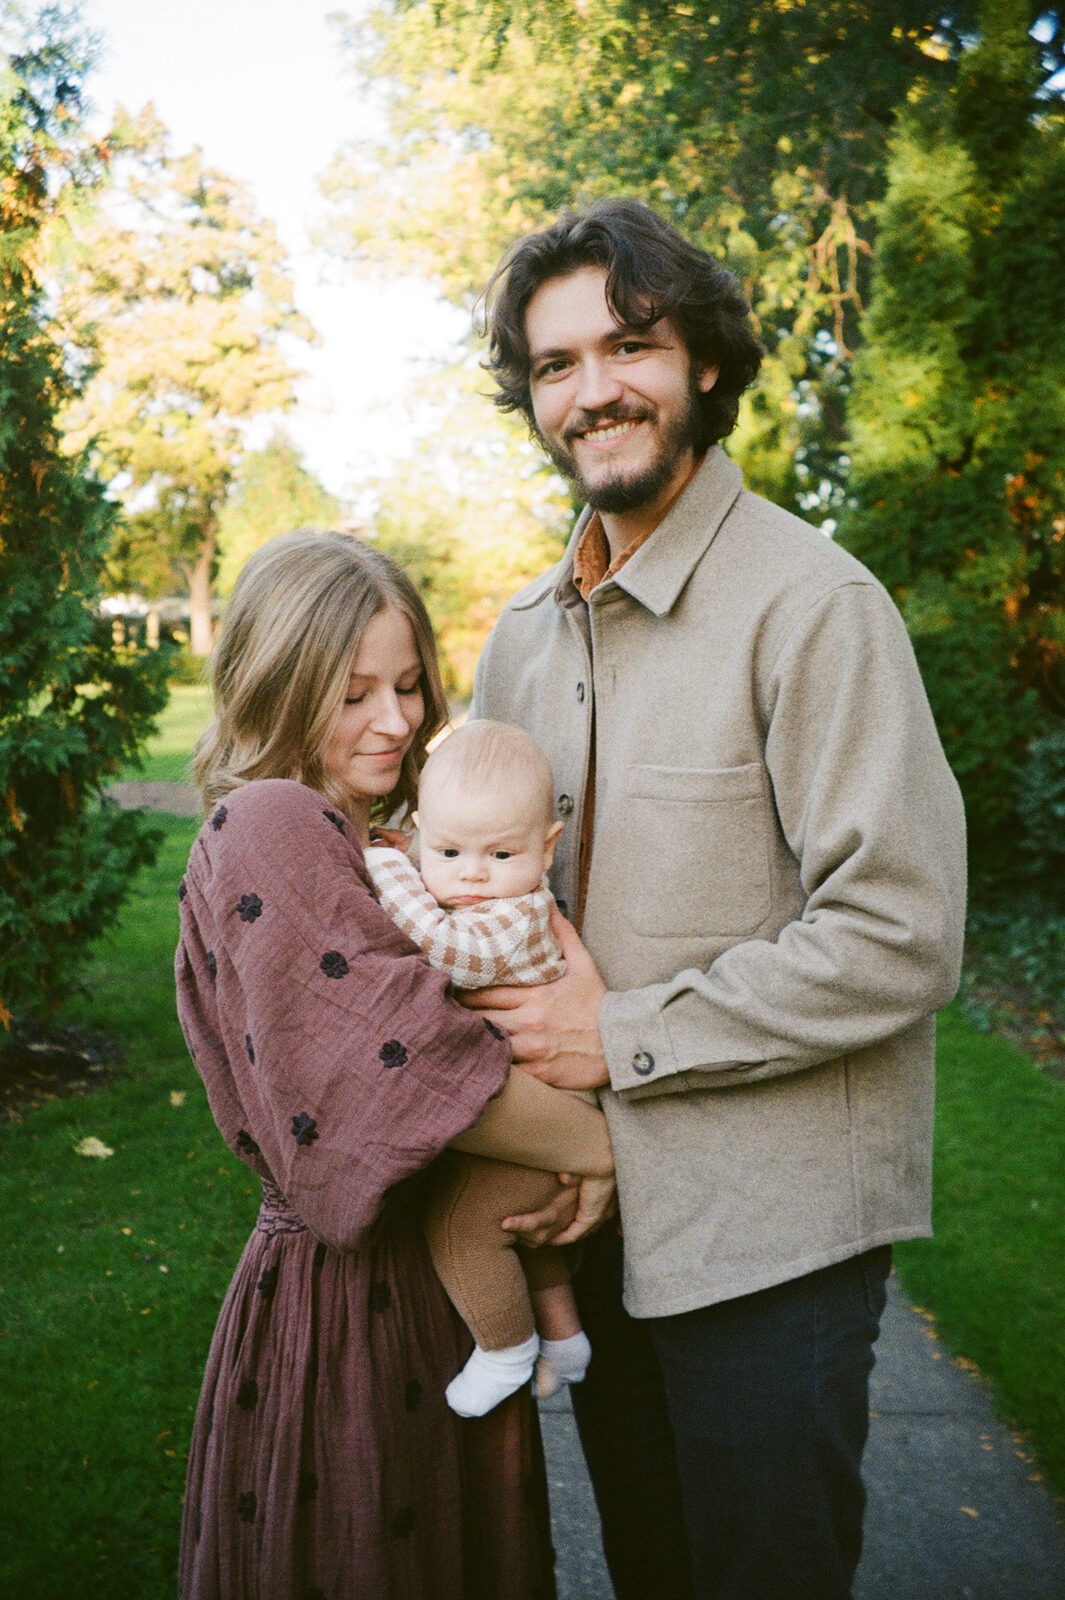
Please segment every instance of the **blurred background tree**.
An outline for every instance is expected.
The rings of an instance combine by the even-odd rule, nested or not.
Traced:
[[[980,877],[1013,877],[1026,860],[1040,875],[1062,844],[1020,801],[1034,780],[1025,770],[1054,729],[1065,730],[1065,222],[1058,199],[1065,186],[1065,127],[1059,102],[1041,100],[1038,53],[1029,38],[1030,8],[1023,0],[984,0],[979,42],[964,55],[953,93],[917,96],[900,119],[890,149],[873,287],[849,408],[852,460],[839,535],[888,584],[910,628],[946,748],[968,802],[973,861]]]
[[[573,510],[566,484],[551,473],[520,422],[500,416],[488,400],[476,357],[422,386],[418,440],[410,460],[375,485],[378,508],[373,519],[374,541],[411,573],[425,601],[439,641],[445,687],[451,698],[466,700],[472,692],[473,674],[480,651],[505,602],[528,580],[555,562],[564,548]]]
[[[13,1010],[42,1011],[70,992],[73,962],[114,918],[136,866],[152,857],[156,836],[139,813],[121,813],[99,805],[99,787],[132,759],[165,700],[165,656],[117,647],[98,609],[102,569],[116,514],[82,452],[70,454],[62,446],[56,415],[77,397],[77,386],[50,325],[43,281],[48,234],[74,195],[99,181],[103,153],[86,138],[81,123],[81,92],[92,47],[67,9],[53,6],[32,17],[6,2],[0,10],[4,58],[0,68],[0,729],[0,1022],[6,1029]]]
[[[70,448],[89,448],[101,474],[128,513],[127,527],[112,554],[112,581],[120,588],[138,586],[151,596],[165,591],[178,574],[189,592],[191,652],[206,656],[212,643],[211,609],[219,520],[246,445],[244,424],[292,405],[298,372],[280,346],[283,333],[313,340],[310,324],[297,311],[274,225],[257,215],[245,187],[203,164],[199,151],[173,156],[166,131],[149,105],[135,117],[120,116],[110,135],[109,180],[94,204],[75,219],[66,247],[56,260],[61,312],[71,342],[82,350],[91,377],[63,415]]]
[[[227,597],[244,563],[264,542],[277,535],[303,528],[327,529],[335,526],[343,515],[341,503],[323,487],[305,467],[297,448],[283,432],[278,431],[264,448],[246,453],[240,463],[238,477],[218,516],[219,563],[216,585],[220,596]]]

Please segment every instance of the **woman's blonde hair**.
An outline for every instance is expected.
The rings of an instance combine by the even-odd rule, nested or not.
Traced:
[[[259,778],[289,778],[308,784],[347,812],[352,796],[325,775],[323,756],[343,703],[355,658],[368,622],[387,607],[400,612],[409,621],[421,662],[425,717],[404,760],[396,790],[374,805],[375,814],[387,815],[403,804],[412,809],[428,743],[449,720],[431,626],[425,607],[407,574],[385,554],[343,533],[299,531],[270,540],[249,559],[234,586],[210,665],[216,718],[196,746],[190,768],[208,810],[236,787]]]

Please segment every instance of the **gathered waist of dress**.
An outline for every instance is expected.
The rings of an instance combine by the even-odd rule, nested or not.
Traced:
[[[277,1186],[262,1178],[262,1202],[255,1226],[255,1230],[270,1237],[283,1233],[293,1233],[307,1231],[307,1225]]]

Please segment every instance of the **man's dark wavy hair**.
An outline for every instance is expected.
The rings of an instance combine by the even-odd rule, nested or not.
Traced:
[[[498,386],[493,402],[504,412],[521,411],[535,432],[525,320],[528,303],[543,283],[588,266],[602,267],[607,273],[606,292],[610,309],[622,325],[637,331],[667,317],[681,336],[696,367],[719,367],[717,382],[701,399],[702,429],[695,447],[700,454],[730,433],[735,426],[740,396],[757,375],[764,351],[750,328],[750,309],[734,277],[641,202],[629,198],[597,201],[581,211],[566,210],[552,225],[517,242],[504,257],[484,290],[482,323],[489,347],[485,365]]]

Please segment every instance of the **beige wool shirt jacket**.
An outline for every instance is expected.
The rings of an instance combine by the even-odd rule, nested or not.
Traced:
[[[815,528],[743,488],[741,471],[715,446],[649,541],[584,604],[572,584],[572,555],[586,512],[562,561],[507,605],[479,663],[473,713],[524,726],[552,760],[558,814],[566,820],[551,883],[562,906],[577,907],[577,833],[595,730],[594,840],[582,933],[608,987],[599,1019],[611,1082],[600,1094],[614,1146],[625,1243],[625,1305],[637,1317],[677,1313],[762,1289],[884,1243],[929,1233],[935,1012],[957,991],[963,934],[965,857],[962,800],[939,743],[907,634],[891,599],[867,570]]]

